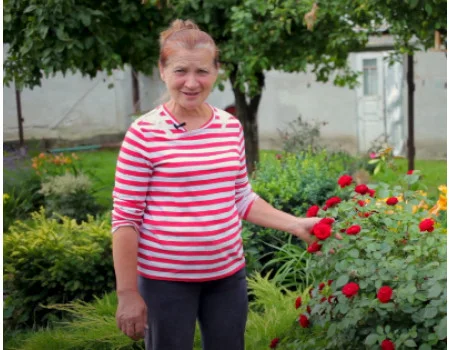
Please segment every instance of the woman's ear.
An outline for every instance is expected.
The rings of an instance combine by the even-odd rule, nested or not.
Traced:
[[[164,73],[164,69],[160,62],[159,61],[158,66],[161,80],[164,82],[165,80]]]

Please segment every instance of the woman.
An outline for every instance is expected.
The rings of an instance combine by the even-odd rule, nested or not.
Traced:
[[[203,348],[207,350],[244,350],[244,334],[247,315],[247,291],[244,256],[241,235],[241,219],[263,226],[289,232],[309,244],[316,240],[309,232],[319,218],[298,218],[275,209],[253,192],[247,178],[242,127],[235,117],[206,103],[217,77],[219,67],[218,50],[212,38],[190,21],[175,20],[169,29],[161,33],[159,69],[161,78],[166,84],[170,100],[135,121],[126,134],[118,159],[114,192],[113,225],[113,254],[117,283],[118,307],[116,316],[118,327],[128,336],[135,340],[144,336],[147,350],[192,350],[196,318],[200,324]]]

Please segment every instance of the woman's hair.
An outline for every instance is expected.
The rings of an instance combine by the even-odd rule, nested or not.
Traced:
[[[219,51],[214,41],[210,35],[205,32],[200,30],[198,26],[193,21],[176,19],[171,23],[170,27],[160,34],[160,56],[159,61],[162,66],[166,65],[168,59],[176,50],[181,48],[190,50],[200,48],[206,48],[211,50],[214,56],[214,64],[218,69],[219,59]]]

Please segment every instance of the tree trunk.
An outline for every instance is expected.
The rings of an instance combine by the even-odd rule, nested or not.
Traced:
[[[259,140],[257,120],[257,113],[264,85],[264,73],[259,71],[256,75],[260,89],[259,93],[248,100],[246,94],[240,90],[238,86],[235,86],[237,75],[237,69],[236,65],[230,74],[230,79],[235,98],[236,114],[243,127],[245,140],[245,145],[247,169],[249,176],[252,174],[255,169],[256,164],[259,160]]]

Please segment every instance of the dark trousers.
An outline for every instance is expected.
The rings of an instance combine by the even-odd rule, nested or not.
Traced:
[[[146,350],[192,350],[196,320],[198,319],[200,326],[203,350],[244,350],[244,336],[248,307],[246,272],[245,268],[233,275],[219,280],[203,282],[180,282],[155,280],[139,277],[139,289],[148,309],[148,328],[145,338]]]

